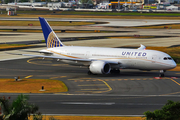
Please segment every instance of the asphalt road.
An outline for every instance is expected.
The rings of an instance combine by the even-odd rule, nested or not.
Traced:
[[[68,86],[69,90],[67,93],[39,94],[30,94],[30,102],[37,104],[43,114],[67,114],[108,115],[143,115],[143,111],[159,109],[169,100],[179,101],[180,96],[180,78],[180,72],[166,71],[166,77],[161,79],[153,78],[158,76],[159,71],[153,71],[149,72],[134,70],[121,70],[121,75],[87,75],[88,68],[81,68],[74,66],[70,66],[66,64],[53,60],[47,59],[44,60],[36,58],[31,58],[29,59],[25,59],[2,61],[0,63],[0,78],[13,78],[16,76],[20,76],[20,78],[47,78],[51,79],[60,80],[64,82]],[[13,98],[17,96],[17,94],[9,94],[1,93],[1,95],[10,96]]]

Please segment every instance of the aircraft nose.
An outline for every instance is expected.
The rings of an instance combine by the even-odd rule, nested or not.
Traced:
[[[171,64],[171,68],[172,66],[171,70],[172,69],[176,67],[177,65],[175,61],[173,60]]]

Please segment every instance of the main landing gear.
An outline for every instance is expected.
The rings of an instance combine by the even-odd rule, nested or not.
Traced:
[[[87,74],[90,75],[94,74],[89,70]]]
[[[120,74],[120,70],[118,69],[113,69],[109,71],[111,72],[109,73],[114,74]],[[89,75],[95,75],[97,74],[93,74],[90,70],[86,73]]]
[[[164,72],[167,72],[164,70],[160,70],[159,78],[160,77],[164,77],[164,75],[165,77]]]
[[[109,72],[112,74],[120,74],[120,70],[118,69],[113,69]]]

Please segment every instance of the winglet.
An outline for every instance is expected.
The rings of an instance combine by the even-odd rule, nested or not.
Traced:
[[[137,49],[141,50],[145,50],[146,48],[144,45],[140,44],[141,46]]]
[[[46,42],[47,48],[60,47],[64,46],[62,42],[60,40],[55,33],[46,20],[47,19],[45,19],[41,17],[39,17],[39,19],[42,29],[44,36]]]

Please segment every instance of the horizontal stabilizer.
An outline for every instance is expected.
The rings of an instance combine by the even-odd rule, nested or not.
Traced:
[[[39,50],[41,51],[37,51],[25,50],[20,50],[18,51],[29,52],[40,53],[49,54],[53,54],[53,53],[45,51]]]

